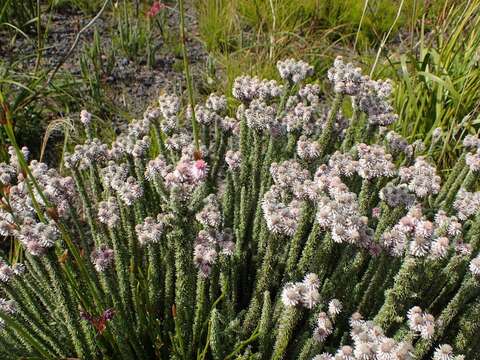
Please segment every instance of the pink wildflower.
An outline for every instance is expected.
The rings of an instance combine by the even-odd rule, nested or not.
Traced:
[[[208,170],[208,165],[204,160],[200,159],[195,161],[191,169],[192,175],[196,180],[202,180],[206,177]]]
[[[164,7],[165,9],[165,4],[164,4],[159,1],[155,1],[149,10],[146,15],[151,18],[155,17]]]

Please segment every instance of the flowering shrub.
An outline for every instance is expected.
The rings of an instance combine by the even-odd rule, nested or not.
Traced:
[[[475,359],[478,352],[480,255],[480,193],[476,191],[480,154],[480,139],[470,136],[465,139],[465,153],[443,182],[420,141],[412,144],[386,128],[398,118],[388,100],[392,89],[390,81],[376,81],[362,75],[360,70],[338,58],[328,74],[335,96],[330,103],[316,83],[306,83],[314,69],[303,61],[287,60],[277,64],[283,83],[243,75],[233,83],[233,101],[214,93],[204,103],[182,111],[181,99],[170,95],[160,96],[158,107],[147,109],[143,119],[132,121],[110,146],[97,139],[92,115],[85,111],[80,116],[88,139],[65,155],[66,175],[32,159],[27,167],[28,150],[11,147],[10,164],[0,164],[2,199],[0,230],[4,236],[14,236],[24,249],[23,263],[11,264],[0,260],[0,353],[3,359],[31,358],[198,359],[334,359],[339,360],[450,359]],[[186,118],[200,125],[200,147],[187,125]],[[347,100],[351,100],[353,114],[348,118],[341,112]]]

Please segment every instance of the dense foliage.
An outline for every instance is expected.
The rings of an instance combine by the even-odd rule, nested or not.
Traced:
[[[329,102],[316,83],[307,83],[314,69],[307,63],[290,59],[276,64],[284,83],[247,76],[237,77],[233,89],[236,111],[230,111],[225,95],[211,94],[205,103],[183,109],[177,96],[161,95],[158,107],[147,109],[143,119],[132,121],[110,146],[97,139],[94,117],[84,110],[80,117],[88,140],[65,155],[65,175],[33,159],[27,166],[28,149],[10,148],[10,162],[1,164],[2,202],[0,229],[4,235],[14,236],[23,248],[23,263],[0,262],[0,320],[0,353],[3,359],[31,358],[196,359],[420,359],[448,360],[465,358],[477,359],[480,306],[480,256],[480,193],[475,192],[480,168],[480,139],[469,135],[465,140],[465,152],[443,182],[421,141],[412,144],[386,128],[398,118],[389,102],[392,83],[363,77],[361,70],[338,58],[327,74],[335,97]],[[350,100],[354,113],[347,119],[340,110]],[[11,125],[7,116],[4,127],[13,142]]]

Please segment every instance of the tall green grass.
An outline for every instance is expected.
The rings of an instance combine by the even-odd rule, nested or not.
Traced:
[[[321,72],[326,70],[327,64],[334,57],[340,54],[361,59],[362,64],[374,68],[373,77],[388,76],[396,80],[395,105],[400,117],[396,130],[412,140],[423,138],[442,168],[448,169],[457,157],[458,146],[465,134],[475,132],[478,124],[479,70],[479,32],[480,0],[449,0],[432,2],[419,0],[379,1],[325,1],[309,0],[298,2],[283,0],[248,1],[244,0],[198,0],[197,5],[200,36],[210,54],[220,65],[227,80],[221,85],[222,91],[229,88],[234,78],[245,71],[264,77],[274,77],[276,60],[291,56],[308,60]],[[431,147],[431,133],[438,127],[442,129],[441,140]]]
[[[402,134],[413,140],[426,137],[426,145],[432,148],[432,154],[443,168],[450,168],[458,157],[460,144],[464,136],[469,133],[476,133],[479,124],[480,84],[480,0],[465,1],[464,7],[453,3],[446,4],[437,21],[428,33],[422,25],[419,39],[408,52],[394,54],[393,57],[398,56],[398,60],[390,64],[397,75],[397,88],[395,94],[395,105],[400,117],[398,129]],[[441,128],[441,139],[431,147],[432,133],[436,128]]]
[[[308,0],[297,2],[285,0],[198,0],[197,5],[200,37],[209,53],[221,64],[227,76],[226,88],[230,87],[232,79],[244,72],[255,73],[265,77],[276,76],[275,64],[277,60],[290,56],[301,57],[306,59],[320,70],[324,70],[335,56],[344,52],[351,53],[355,42],[355,48],[363,53],[370,53],[382,40],[384,34],[390,30],[392,41],[398,41],[401,32],[412,27],[425,13],[438,12],[438,6],[428,6],[422,1],[413,0],[395,1],[342,1],[330,0],[326,1]],[[401,11],[397,19],[397,13],[402,2]]]

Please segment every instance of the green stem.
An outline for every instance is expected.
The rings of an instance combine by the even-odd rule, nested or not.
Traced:
[[[184,68],[185,75],[187,83],[187,87],[189,100],[191,108],[192,120],[192,124],[195,146],[195,148],[198,152],[200,147],[199,140],[199,131],[198,124],[196,120],[195,111],[195,105],[193,87],[192,80],[189,67],[189,63],[187,51],[185,31],[185,17],[184,0],[178,0],[179,7],[180,25],[180,39],[182,48]]]
[[[284,358],[289,344],[296,326],[302,315],[302,310],[299,308],[293,306],[284,308],[280,320],[279,328],[277,336],[274,347],[274,351],[272,356],[272,360],[279,360]]]
[[[343,94],[337,94],[334,100],[331,108],[324,128],[318,141],[320,146],[319,156],[320,158],[324,156],[328,147],[331,143],[334,126],[336,120],[336,116],[342,105],[343,99]]]

